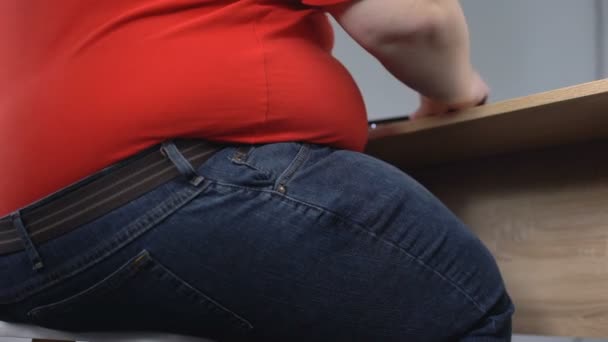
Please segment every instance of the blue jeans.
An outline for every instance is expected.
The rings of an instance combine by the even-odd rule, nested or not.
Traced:
[[[510,341],[513,307],[493,257],[468,228],[420,184],[390,165],[363,154],[303,143],[279,143],[257,146],[230,146],[222,149],[196,171],[206,179],[196,187],[179,177],[116,210],[67,234],[37,246],[44,268],[35,272],[25,251],[0,256],[0,319],[69,330],[157,330],[208,337],[225,341]]]

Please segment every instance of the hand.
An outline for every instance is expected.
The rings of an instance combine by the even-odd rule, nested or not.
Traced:
[[[410,119],[416,119],[427,116],[433,116],[442,115],[477,106],[485,104],[489,95],[489,88],[478,73],[475,72],[472,79],[470,90],[464,99],[453,103],[447,103],[431,99],[422,95],[421,96],[421,104],[417,111],[410,116]]]

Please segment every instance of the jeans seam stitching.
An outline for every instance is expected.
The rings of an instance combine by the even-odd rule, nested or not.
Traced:
[[[120,275],[123,280],[127,275],[130,276],[140,271],[143,265],[137,265],[133,263],[133,260],[141,256],[142,252],[135,257],[129,259],[127,263],[122,265],[100,280],[93,285],[63,299],[47,304],[37,306],[31,309],[27,312],[27,316],[38,316],[41,311],[56,308],[61,305],[68,304],[79,297],[86,295],[94,294],[95,292],[99,292],[102,284],[106,282],[110,279],[116,278]],[[144,261],[148,264],[151,260],[148,256]]]
[[[276,190],[282,185],[286,186],[293,176],[295,174],[308,158],[310,150],[309,146],[307,144],[303,144],[298,151],[296,155],[292,161],[289,165],[280,175],[277,179],[274,185],[274,189]]]
[[[246,319],[240,315],[225,306],[211,297],[206,293],[200,290],[189,282],[184,279],[178,275],[162,263],[157,260],[151,255],[148,257],[154,262],[155,266],[161,269],[172,277],[182,285],[188,288],[199,296],[203,298],[208,302],[229,314],[241,324],[246,325],[248,329],[254,329],[253,325]]]
[[[122,230],[114,235],[112,239],[102,244],[90,251],[77,263],[65,266],[65,268],[43,278],[42,281],[38,281],[15,293],[12,295],[0,297],[0,304],[2,304],[18,302],[47,288],[65,279],[73,276],[91,267],[100,262],[116,251],[124,247],[142,234],[146,232],[170,216],[198,196],[208,188],[211,182],[207,182],[207,184],[197,188],[192,188],[188,187],[177,193],[172,197],[160,203],[147,211],[133,221]],[[166,212],[167,207],[172,208]],[[41,286],[37,286],[41,283],[45,284]],[[12,298],[10,301],[5,298]]]
[[[390,246],[399,250],[428,270],[434,273],[453,287],[470,301],[480,312],[485,314],[487,310],[461,287],[456,282],[430,266],[422,260],[394,242],[381,237],[371,231],[363,224],[347,218],[327,208],[289,196],[275,190],[259,189],[249,187],[245,187],[228,183],[218,182],[214,182],[218,185],[224,186],[262,193],[268,193],[272,195],[276,195],[279,199],[287,200],[291,202],[313,208],[336,217],[337,218],[353,226],[357,229]]]
[[[269,178],[271,177],[271,173],[267,170],[254,165],[249,162],[249,159],[252,153],[257,147],[249,144],[248,146],[242,146],[237,149],[232,155],[226,158],[235,164],[240,166],[244,166],[254,171],[259,172],[266,177]],[[247,151],[245,152],[242,151],[243,147],[247,148]]]

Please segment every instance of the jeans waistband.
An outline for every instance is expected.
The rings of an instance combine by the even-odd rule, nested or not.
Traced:
[[[65,234],[133,200],[158,186],[171,180],[180,175],[193,186],[197,186],[205,179],[194,171],[223,146],[199,140],[177,140],[166,142],[148,149],[122,162],[118,163],[37,202],[16,211],[0,219],[0,255],[26,250],[35,270],[43,268],[44,264],[37,251],[36,245]]]

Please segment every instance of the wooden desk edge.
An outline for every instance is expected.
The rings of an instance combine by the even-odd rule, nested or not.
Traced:
[[[559,103],[605,93],[608,94],[608,79],[604,79],[532,95],[499,102],[469,109],[448,116],[424,118],[410,121],[392,123],[378,126],[376,129],[370,130],[369,140],[374,141],[386,137],[400,135],[434,129],[461,123],[502,115],[507,115],[516,112],[546,105],[555,104]]]

